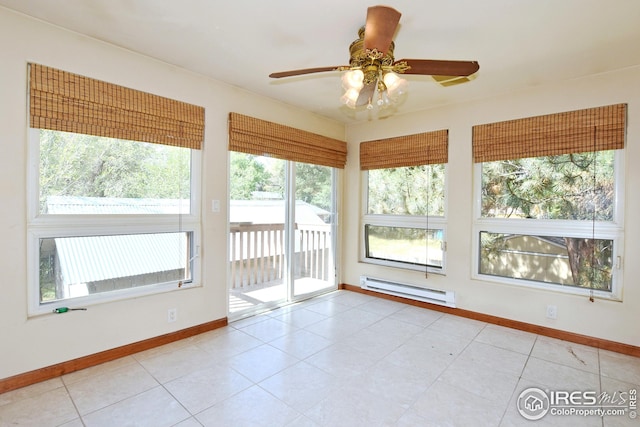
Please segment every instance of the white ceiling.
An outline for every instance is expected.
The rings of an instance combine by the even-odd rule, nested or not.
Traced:
[[[274,80],[267,77],[271,72],[313,67],[347,65],[349,58],[348,47],[365,21],[367,7],[378,4],[373,0],[324,0],[318,1],[284,0],[0,0],[0,5],[60,26],[158,59],[230,84],[345,123],[367,119],[366,113],[355,114],[338,102],[342,93],[339,71]],[[640,0],[389,0],[383,4],[396,8],[402,15],[395,39],[395,58],[477,60],[481,68],[472,82],[446,88],[438,85],[429,76],[407,76],[409,86],[407,99],[394,111],[396,115],[463,101],[487,97],[549,82],[566,80],[640,64]]]

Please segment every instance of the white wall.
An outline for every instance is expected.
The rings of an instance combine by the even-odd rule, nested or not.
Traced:
[[[347,139],[349,146],[345,193],[352,195],[360,194],[361,179],[358,167],[358,144],[363,141],[449,128],[448,201],[448,270],[446,276],[431,275],[425,280],[424,273],[375,266],[357,262],[361,244],[359,233],[360,197],[345,198],[343,225],[343,282],[358,286],[360,274],[389,279],[395,279],[420,285],[456,291],[457,304],[460,308],[614,341],[640,346],[640,328],[637,320],[640,309],[640,243],[640,224],[637,219],[640,206],[640,99],[640,66],[620,71],[537,87],[515,93],[497,95],[491,99],[440,108],[409,115],[347,126]],[[592,304],[586,297],[572,296],[555,292],[492,283],[471,279],[472,249],[471,245],[473,216],[472,125],[628,102],[627,144],[626,149],[625,202],[624,289],[623,302],[597,300]],[[558,306],[558,317],[555,321],[546,318],[546,305]],[[460,86],[441,90],[458,90]],[[481,76],[475,81],[480,84]]]
[[[295,109],[128,51],[75,34],[7,10],[0,7],[0,149],[0,272],[0,379],[14,375],[192,326],[227,317],[226,262],[227,220],[226,212],[227,188],[227,118],[230,110],[344,140],[344,126]],[[203,157],[202,207],[203,223],[203,286],[147,297],[93,306],[86,312],[74,312],[61,315],[27,316],[26,220],[27,112],[27,62],[34,62],[205,107],[206,123]],[[178,311],[178,322],[167,324],[167,309],[176,307]],[[222,213],[212,213],[210,208],[212,199],[222,200]]]
[[[227,217],[224,212],[227,195],[227,117],[230,110],[344,140],[344,126],[151,59],[25,17],[0,7],[0,151],[0,272],[0,379],[46,366],[225,317],[227,313],[226,264]],[[470,104],[447,107],[411,115],[348,126],[345,133],[350,144],[345,180],[341,226],[341,282],[357,285],[361,273],[425,285],[424,274],[359,263],[360,174],[357,148],[360,141],[447,128],[450,136],[449,177],[448,275],[429,275],[429,286],[455,290],[461,308],[640,346],[640,330],[637,319],[640,312],[640,263],[634,261],[640,258],[640,225],[636,220],[640,207],[640,168],[634,164],[640,156],[640,68],[636,68],[528,90]],[[206,108],[206,125],[203,158],[203,287],[136,299],[93,306],[86,312],[27,317],[26,217],[27,119],[27,88],[26,71],[28,62],[35,62],[198,105]],[[586,298],[471,280],[472,171],[471,164],[471,129],[472,125],[622,102],[629,103],[626,167],[624,302],[597,301],[591,304]],[[552,321],[545,318],[546,304],[558,305],[558,320]],[[178,322],[167,324],[167,308],[178,308]],[[211,199],[223,200],[222,213],[210,212]]]

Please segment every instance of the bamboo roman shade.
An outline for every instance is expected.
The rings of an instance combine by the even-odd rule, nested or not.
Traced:
[[[294,128],[251,117],[232,112],[229,117],[229,150],[257,155],[266,155],[281,159],[339,168],[344,168],[346,163],[347,147],[345,142]]]
[[[448,129],[429,132],[364,142],[360,143],[360,170],[366,170],[424,165],[429,164],[439,164],[448,162]]]
[[[204,138],[204,108],[113,84],[89,78],[37,64],[30,64],[30,127],[36,128],[70,132],[161,144],[196,149],[200,149]]]
[[[520,119],[481,125],[473,126],[473,162],[485,162],[530,157],[536,157],[595,151],[618,149],[624,149],[626,112],[626,103],[607,106]]]

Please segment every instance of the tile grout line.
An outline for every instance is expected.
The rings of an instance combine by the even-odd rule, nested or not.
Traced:
[[[74,399],[69,389],[68,390],[68,386],[64,380],[62,380],[63,386],[75,410],[78,417],[77,419],[80,420],[80,421],[83,426],[86,426],[83,417],[80,412]],[[72,419],[68,422],[73,421]]]
[[[518,376],[518,380],[512,393],[508,401],[499,423],[498,425],[501,426],[504,421],[509,409],[509,405],[513,400],[518,390],[517,388],[523,378],[522,374],[523,375],[531,357],[532,357],[533,350],[538,340],[539,335],[535,334],[535,338],[527,355],[527,357]]]

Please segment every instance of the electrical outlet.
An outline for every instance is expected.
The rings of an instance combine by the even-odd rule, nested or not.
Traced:
[[[550,319],[556,319],[557,317],[557,306],[553,305],[548,305],[546,308],[546,317]]]
[[[177,309],[175,308],[173,308],[168,310],[168,321],[169,323],[174,322],[177,320]]]

